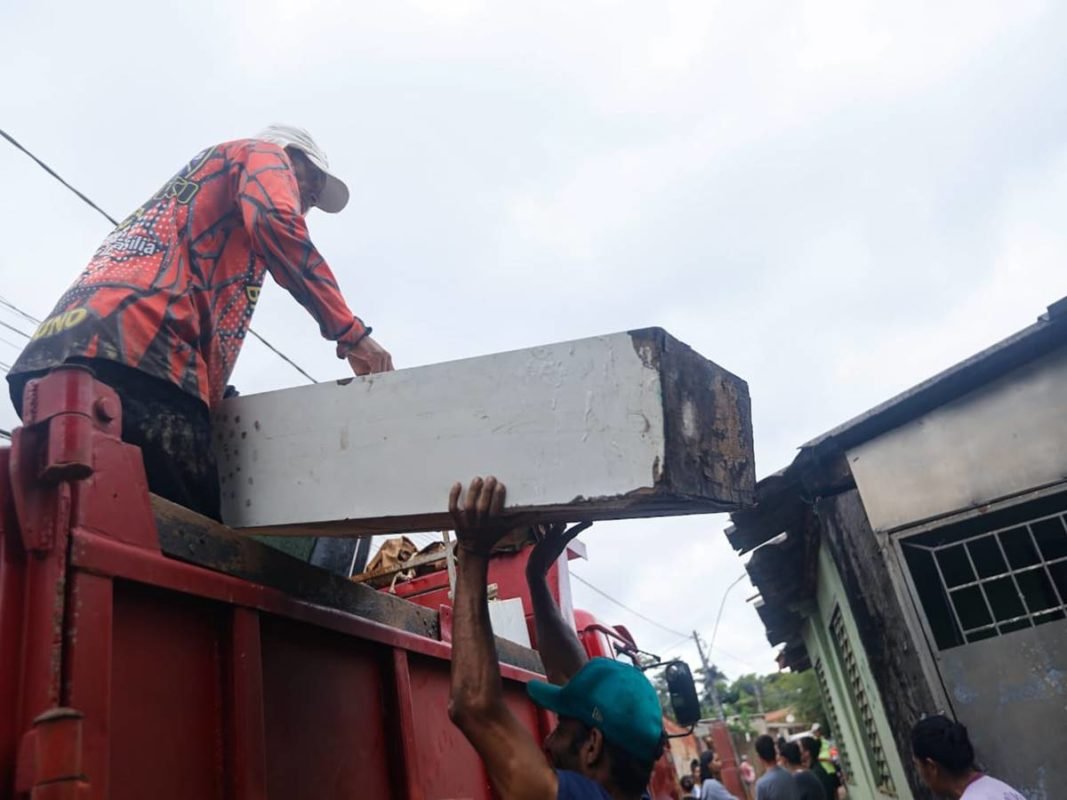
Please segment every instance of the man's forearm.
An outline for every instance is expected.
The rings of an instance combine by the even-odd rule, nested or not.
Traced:
[[[589,659],[574,630],[565,620],[548,587],[546,577],[542,575],[528,579],[534,613],[538,649],[549,681],[558,685],[566,683]]]
[[[487,587],[488,558],[483,556],[461,551],[457,566],[456,586],[453,608],[453,630],[450,710],[456,722],[462,726],[464,715],[469,712],[483,713],[497,706],[503,707],[503,692],[497,653],[488,610]]]

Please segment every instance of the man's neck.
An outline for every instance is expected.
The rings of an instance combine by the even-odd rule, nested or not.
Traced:
[[[971,771],[966,775],[954,781],[951,787],[949,796],[950,800],[959,800],[969,785],[983,776],[983,773],[976,771]]]
[[[780,765],[775,761],[769,762],[761,759],[761,763],[762,763],[766,771],[770,771],[778,767]]]

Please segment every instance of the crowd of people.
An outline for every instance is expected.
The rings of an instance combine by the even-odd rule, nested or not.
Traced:
[[[793,741],[762,735],[753,744],[762,769],[758,780],[746,756],[740,756],[739,771],[747,800],[844,800],[848,797],[847,786],[837,765],[827,770],[822,760],[824,745],[816,727],[812,734]],[[912,755],[916,770],[924,783],[935,796],[956,800],[1024,800],[1023,795],[1003,782],[983,773],[975,764],[975,753],[965,726],[943,715],[924,717],[911,731]],[[706,740],[709,749],[691,763],[691,773],[680,780],[684,796],[706,800],[738,800],[721,782],[722,762]]]

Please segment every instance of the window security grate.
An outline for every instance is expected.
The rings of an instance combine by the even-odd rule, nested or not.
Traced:
[[[1059,508],[1050,514],[1048,504],[1033,509],[1029,503],[1010,516],[978,530],[974,524],[958,529],[940,529],[904,539],[902,544],[913,581],[939,649],[946,649],[1058,620],[1067,617],[1067,512]]]
[[[838,652],[861,725],[871,763],[878,785],[878,792],[887,795],[896,795],[895,789],[885,754],[876,727],[872,708],[861,678],[856,658],[848,635],[840,608],[836,608],[830,623],[831,635]]]
[[[846,749],[844,745],[841,729],[829,689],[824,667],[821,658],[815,662],[814,666],[820,690],[823,705],[832,729],[832,736],[836,739],[838,752],[838,760],[845,777],[846,782],[854,785],[855,781]]]

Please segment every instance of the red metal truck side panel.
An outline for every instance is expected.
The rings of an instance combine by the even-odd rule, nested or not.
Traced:
[[[15,759],[20,733],[17,716],[20,664],[22,654],[19,646],[22,636],[24,577],[24,558],[14,522],[14,512],[8,479],[10,449],[4,447],[0,452],[0,795],[14,783]]]
[[[267,759],[268,796],[294,800],[350,797],[387,798],[392,795],[384,727],[382,651],[369,642],[266,615],[261,618]]]
[[[473,800],[487,800],[491,797],[484,769],[478,756],[459,730],[450,721],[447,711],[447,700],[449,693],[450,665],[443,661],[409,656],[414,720],[413,732],[424,795],[427,800],[438,800],[461,797]]]
[[[156,800],[196,798],[200,800],[223,797],[223,704],[220,663],[220,651],[228,609],[218,604],[140,585],[116,581],[114,590],[113,651],[110,766],[110,797],[114,800]]]
[[[68,600],[63,683],[65,703],[83,713],[83,751],[82,766],[94,800],[103,800],[108,797],[112,664],[112,628],[114,604],[113,582],[110,578],[74,570],[71,574]]]
[[[250,800],[330,797],[488,800],[492,795],[481,762],[447,715],[451,644],[342,611],[303,601],[278,589],[164,556],[136,450],[118,441],[117,399],[83,370],[64,370],[39,382],[26,427],[16,432],[14,452],[0,448],[0,797],[62,798],[136,800]],[[526,698],[524,683],[536,675],[513,666],[502,666],[506,703],[537,739],[544,737],[549,719]],[[524,554],[502,559],[489,579],[524,592]]]

